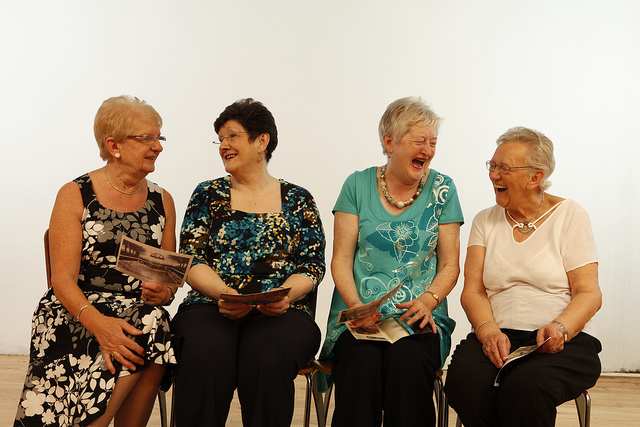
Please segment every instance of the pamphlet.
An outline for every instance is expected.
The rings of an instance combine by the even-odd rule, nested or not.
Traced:
[[[399,339],[410,335],[409,333],[396,318],[388,318],[370,327],[364,328],[356,328],[347,323],[347,327],[355,338],[361,340],[366,340],[387,341],[394,344]]]
[[[539,345],[522,346],[515,350],[507,356],[502,367],[501,367],[496,376],[494,382],[495,387],[499,386],[500,382],[500,376],[504,368],[510,363],[514,361],[530,354],[537,350],[541,346],[547,342],[551,338],[549,337]]]
[[[339,317],[337,323],[343,323],[358,319],[364,318],[368,316],[377,310],[384,303],[394,295],[401,287],[403,283],[399,283],[396,287],[380,298],[374,301],[364,305],[350,309],[346,309],[339,312]]]
[[[290,288],[278,288],[273,290],[259,293],[241,294],[224,294],[220,295],[220,299],[228,302],[250,304],[255,305],[272,303],[280,300],[289,294]]]
[[[397,318],[393,317],[386,318],[371,326],[367,327],[355,327],[351,325],[351,321],[364,318],[375,312],[401,288],[401,283],[379,299],[362,306],[351,309],[342,310],[339,314],[338,323],[345,323],[349,330],[356,339],[365,340],[386,341],[393,343],[403,337],[418,333],[432,332],[430,325],[424,329],[419,329],[419,322],[411,326],[403,325]]]
[[[184,283],[192,264],[193,256],[173,252],[150,246],[132,239],[124,235],[118,252],[115,269],[143,281],[153,281],[166,286],[174,286],[181,287]]]

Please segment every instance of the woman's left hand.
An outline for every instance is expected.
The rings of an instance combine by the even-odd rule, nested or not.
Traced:
[[[549,337],[548,341],[538,348],[537,353],[546,353],[553,354],[563,350],[565,342],[563,332],[558,325],[551,323],[540,328],[538,331],[536,340],[538,345],[543,342]]]
[[[400,309],[408,309],[399,319],[400,323],[406,320],[408,326],[420,321],[419,328],[424,329],[427,325],[431,325],[432,333],[437,333],[436,325],[430,308],[421,299],[417,298],[410,301],[398,304],[395,306]]]
[[[168,302],[171,298],[171,290],[167,287],[158,283],[149,281],[146,281],[141,283],[142,291],[142,301],[147,304],[157,306],[162,305]]]
[[[256,306],[256,309],[266,315],[271,316],[279,316],[285,313],[290,307],[291,298],[287,295],[280,300],[272,303],[266,304],[261,304]]]

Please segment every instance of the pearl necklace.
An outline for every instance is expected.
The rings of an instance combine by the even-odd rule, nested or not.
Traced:
[[[543,191],[541,202],[539,208],[529,220],[523,222],[519,222],[515,220],[508,210],[506,210],[509,217],[516,224],[512,228],[517,227],[520,232],[524,234],[528,234],[535,229],[537,229],[535,222],[531,222],[536,216],[539,212],[542,206],[544,199],[544,193]]]
[[[126,192],[117,188],[110,179],[107,173],[106,166],[104,168],[104,172],[107,179],[113,189],[123,194],[127,195],[131,195],[135,194],[140,190],[141,186],[140,182],[138,183],[138,187],[135,191],[131,192]]]
[[[415,194],[409,200],[405,202],[400,201],[396,203],[389,194],[387,188],[387,184],[385,180],[385,176],[386,166],[383,166],[381,170],[380,180],[380,184],[383,194],[388,202],[393,205],[400,209],[410,205],[416,200],[421,193],[424,187],[425,182],[425,175],[423,174],[420,180],[419,186]]]

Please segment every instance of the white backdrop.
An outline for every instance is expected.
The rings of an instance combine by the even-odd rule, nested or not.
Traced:
[[[463,249],[474,214],[495,202],[484,162],[492,156],[496,138],[509,127],[522,124],[543,131],[556,145],[557,169],[549,192],[576,200],[590,212],[598,248],[604,305],[598,316],[604,371],[640,371],[638,238],[640,135],[637,124],[640,117],[640,3],[633,0],[569,1],[389,1],[361,0],[297,1],[126,1],[92,2],[64,1],[3,2],[0,8],[0,141],[2,145],[0,247],[0,353],[28,353],[31,314],[46,286],[42,240],[58,188],[71,179],[102,166],[92,132],[93,117],[102,100],[114,95],[133,94],[150,102],[164,118],[165,148],[150,179],[165,187],[175,198],[179,224],[191,192],[198,182],[224,174],[213,140],[212,122],[225,106],[242,97],[259,99],[275,114],[281,139],[270,166],[271,173],[308,188],[317,200],[325,227],[330,261],[333,220],[331,210],[344,178],[351,172],[384,162],[377,136],[377,123],[387,104],[400,97],[417,94],[427,100],[444,119],[432,167],[453,177],[457,185],[467,223],[462,228]],[[471,330],[458,301],[463,279],[449,298],[451,315],[458,321],[454,344]],[[322,283],[317,321],[324,328],[333,284],[329,273]]]

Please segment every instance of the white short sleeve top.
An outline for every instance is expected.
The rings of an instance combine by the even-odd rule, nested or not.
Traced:
[[[571,300],[571,292],[568,281],[567,272],[597,261],[595,243],[588,214],[580,205],[571,200],[564,200],[549,215],[525,241],[517,242],[513,236],[513,230],[507,219],[505,209],[497,205],[479,212],[473,222],[468,246],[478,245],[487,248],[484,263],[483,279],[492,308],[494,319],[501,328],[524,330],[535,330],[549,323],[563,312]],[[582,331],[595,337],[597,332],[591,319]]]

